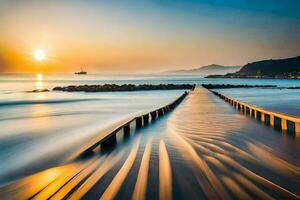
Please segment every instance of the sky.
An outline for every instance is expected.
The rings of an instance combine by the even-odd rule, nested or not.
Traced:
[[[300,56],[300,1],[296,0],[229,0],[225,1],[217,0],[120,0],[53,0],[49,1],[37,0],[0,0],[0,72],[44,72],[67,73],[77,71],[82,67],[86,70],[93,73],[148,73],[179,69],[189,69],[215,63],[225,65],[244,65],[250,62],[264,59]],[[42,50],[45,54],[45,59],[41,61],[36,60],[33,55],[36,50]]]

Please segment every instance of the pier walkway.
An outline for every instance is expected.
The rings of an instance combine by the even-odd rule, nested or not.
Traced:
[[[240,113],[222,100],[204,88],[196,88],[172,111],[142,127],[130,132],[129,136],[125,138],[117,138],[117,143],[110,148],[85,158],[75,159],[67,164],[49,169],[0,187],[0,199],[133,199],[137,200],[148,199],[159,199],[163,200],[174,199],[300,199],[300,141],[272,129]]]

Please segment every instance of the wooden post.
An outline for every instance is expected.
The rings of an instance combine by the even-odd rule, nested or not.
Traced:
[[[153,111],[149,114],[151,114],[151,120],[155,120],[157,117],[157,112],[155,111]]]
[[[124,135],[127,136],[130,134],[130,124],[128,124],[123,127]]]
[[[143,115],[143,121],[144,125],[149,123],[149,114],[145,114],[147,115]]]
[[[300,136],[300,122],[295,122],[295,135],[298,139]]]
[[[270,114],[270,126],[273,127],[275,126],[275,119],[274,115]]]
[[[163,107],[164,113],[167,113],[167,111],[166,107]]]
[[[287,120],[282,118],[281,119],[281,130],[285,132],[285,130],[286,132],[288,127],[287,126]]]
[[[249,108],[249,114],[252,118],[253,114],[253,109],[251,108]]]
[[[163,115],[162,109],[159,109],[158,112],[158,117]]]
[[[254,110],[254,118],[257,119],[257,110]]]
[[[101,150],[106,149],[104,148],[114,147],[112,146],[116,145],[117,141],[116,134],[112,134],[112,135],[100,144]]]
[[[159,108],[157,111],[157,118],[161,116],[161,113]]]
[[[137,117],[136,120],[136,127],[138,128],[142,127],[142,117]]]
[[[265,123],[265,113],[261,112],[261,122]]]

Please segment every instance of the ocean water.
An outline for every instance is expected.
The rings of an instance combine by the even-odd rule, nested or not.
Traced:
[[[299,155],[300,147],[300,141],[286,134],[282,134],[256,120],[241,113],[210,92],[203,88],[196,88],[173,110],[156,119],[149,122],[149,124],[138,129],[131,129],[130,136],[125,138],[120,133],[116,145],[99,153],[96,149],[92,156],[80,159],[75,159],[65,164],[44,170],[33,175],[4,186],[0,188],[0,195],[4,199],[50,199],[145,199],[187,199],[299,199],[300,191],[300,159]]]
[[[300,80],[244,79],[205,79],[198,76],[176,76],[154,75],[126,75],[115,76],[93,75],[81,76],[58,74],[54,75],[16,74],[1,74],[0,79],[0,167],[0,184],[16,179],[28,174],[59,164],[73,152],[112,124],[139,112],[152,110],[176,99],[183,91],[178,90],[170,91],[147,91],[125,92],[85,93],[84,92],[70,93],[52,91],[44,93],[33,93],[27,92],[36,89],[46,88],[51,90],[56,86],[87,84],[103,84],[108,83],[123,84],[127,83],[136,84],[184,83],[199,84],[205,83],[277,85],[281,87],[300,86]],[[281,112],[295,115],[299,115],[300,90],[258,89],[228,89],[221,92],[238,99]]]

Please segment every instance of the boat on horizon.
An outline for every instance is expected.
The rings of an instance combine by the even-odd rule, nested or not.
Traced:
[[[82,67],[80,72],[75,72],[76,75],[87,75],[87,72],[85,71],[83,71]]]

